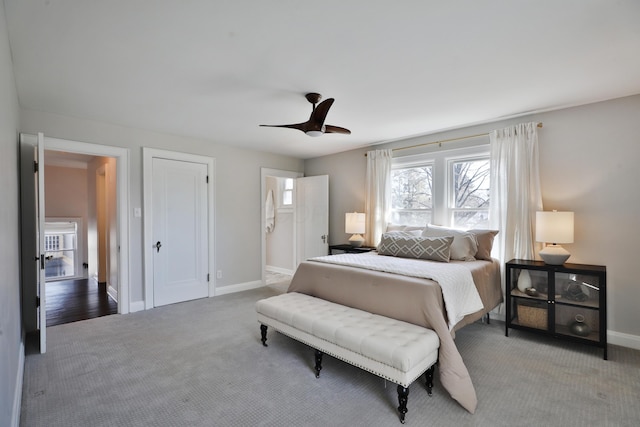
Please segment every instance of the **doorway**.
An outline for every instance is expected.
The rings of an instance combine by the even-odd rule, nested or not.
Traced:
[[[328,241],[328,175],[304,177],[302,173],[289,171],[261,168],[261,202],[263,207],[261,215],[262,233],[262,282],[269,285],[268,280],[274,273],[292,275],[300,262],[311,257],[327,255]],[[289,200],[288,191],[292,189],[291,204],[283,203]]]
[[[261,241],[262,251],[262,282],[269,285],[282,281],[286,281],[293,273],[296,267],[297,240],[295,191],[296,187],[296,179],[304,175],[299,172],[261,168],[261,206],[263,206],[261,217],[261,224],[262,236]],[[284,194],[291,189],[291,201]]]
[[[44,154],[45,180],[45,234],[46,324],[50,326],[118,313],[118,282],[117,207],[116,158],[75,153],[45,149]]]
[[[40,132],[38,135],[20,134],[21,156],[21,214],[23,218],[22,225],[22,305],[23,325],[27,334],[38,337],[40,353],[46,352],[46,291],[45,268],[45,179],[44,154],[45,148],[54,152],[64,152],[74,155],[82,155],[112,157],[118,161],[115,175],[117,179],[117,216],[115,234],[117,238],[118,250],[116,257],[118,262],[117,281],[119,299],[118,313],[129,313],[129,246],[130,242],[128,212],[129,207],[128,150],[121,148],[46,137]]]

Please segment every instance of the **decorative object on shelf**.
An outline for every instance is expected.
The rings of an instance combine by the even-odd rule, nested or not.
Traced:
[[[539,292],[534,288],[530,287],[530,288],[525,289],[525,293],[529,296],[535,297],[539,296]]]
[[[570,253],[558,243],[573,243],[574,239],[574,212],[559,212],[555,210],[550,212],[536,212],[536,241],[541,242],[546,245],[546,243],[552,243],[543,248],[539,253],[544,262],[551,265],[562,265],[570,257]]]
[[[591,333],[591,329],[588,324],[584,323],[585,319],[582,314],[577,314],[575,317],[575,321],[569,324],[569,330],[574,334],[582,337],[586,337]]]
[[[520,325],[537,329],[548,329],[548,312],[544,302],[526,299],[518,302],[517,309],[518,317]]]
[[[579,284],[575,283],[570,283],[566,289],[563,293],[564,297],[570,300],[575,301],[582,302],[588,299],[588,296],[583,292],[582,288]]]
[[[363,245],[364,239],[361,235],[365,233],[365,214],[353,212],[354,213],[346,213],[345,218],[345,233],[352,234],[351,238],[349,239],[349,243],[354,247],[359,247]]]
[[[519,274],[517,284],[518,290],[522,292],[526,292],[526,289],[531,288],[531,279],[530,274],[528,270],[521,270]]]

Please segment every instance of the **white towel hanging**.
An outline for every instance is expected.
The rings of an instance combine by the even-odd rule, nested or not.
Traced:
[[[275,226],[275,213],[274,208],[273,191],[269,190],[265,204],[265,208],[266,232],[268,233],[272,232]]]

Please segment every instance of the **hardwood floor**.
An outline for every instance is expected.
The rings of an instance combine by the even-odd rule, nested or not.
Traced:
[[[54,282],[48,282],[46,285],[46,303],[47,327],[51,326],[94,318],[117,313],[117,303],[109,297],[105,289],[100,289],[99,285],[93,280],[85,279]]]

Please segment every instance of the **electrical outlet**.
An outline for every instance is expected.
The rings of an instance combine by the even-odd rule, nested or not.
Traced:
[[[223,275],[222,274],[222,270],[218,270],[216,276],[217,279],[222,279]]]

